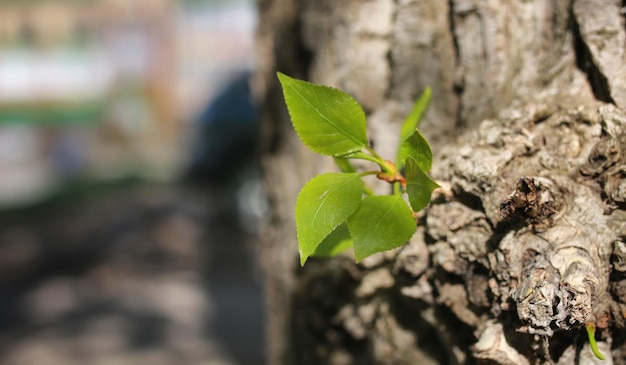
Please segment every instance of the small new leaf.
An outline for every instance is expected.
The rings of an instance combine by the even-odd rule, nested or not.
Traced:
[[[601,360],[606,360],[605,356],[601,353],[597,345],[595,338],[595,330],[596,330],[595,326],[596,325],[591,322],[590,322],[586,324],[586,330],[591,349],[595,357]]]
[[[364,185],[358,173],[327,173],[316,176],[303,187],[297,199],[295,212],[296,218],[296,225],[301,262],[303,266],[308,257],[312,255],[323,240],[351,215],[357,210],[361,201]]]
[[[373,254],[399,247],[410,239],[416,230],[416,222],[409,208],[400,195],[374,196],[364,198],[358,210],[348,218],[347,222],[349,230],[353,240],[355,256],[357,262]]]
[[[410,204],[414,212],[420,211],[428,205],[433,190],[434,190],[440,186],[430,178],[420,167],[414,158],[409,156],[406,160],[405,172],[406,184],[406,188]]]
[[[334,156],[343,155],[363,149],[368,143],[366,132],[366,118],[363,110],[354,98],[345,92],[326,86],[314,84],[289,77],[279,72],[278,77],[281,84],[292,123],[301,140],[312,150],[320,154]]]
[[[400,161],[405,162],[407,157],[411,157],[415,160],[422,171],[426,172],[430,171],[432,164],[432,151],[430,146],[419,130],[415,129],[413,134],[403,141],[399,150],[399,155]]]
[[[404,122],[401,128],[396,164],[400,169],[407,155],[401,157],[401,151],[406,140],[410,138],[418,128],[423,116],[425,113],[430,103],[432,96],[432,91],[430,87],[427,87],[422,93],[415,103],[411,112]],[[425,171],[431,170],[429,169]]]

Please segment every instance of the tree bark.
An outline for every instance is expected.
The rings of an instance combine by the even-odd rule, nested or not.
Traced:
[[[626,29],[621,0],[518,0],[366,0],[259,0],[259,66],[254,81],[257,97],[263,102],[263,166],[272,208],[261,251],[267,299],[268,364],[568,364],[607,363],[626,364],[626,336],[622,335],[626,310]],[[368,258],[357,265],[349,255],[327,260],[310,260],[304,268],[299,268],[293,211],[299,188],[314,174],[334,168],[330,159],[312,155],[293,132],[274,71],[347,90],[364,106],[367,114],[370,141],[383,156],[394,156],[400,124],[425,86],[433,87],[433,101],[420,128],[430,141],[436,154],[432,175],[443,185],[419,219],[417,234],[404,247]],[[608,361],[601,362],[591,355],[584,328],[587,323],[596,324],[598,345]]]

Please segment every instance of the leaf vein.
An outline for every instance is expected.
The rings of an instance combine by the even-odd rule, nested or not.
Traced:
[[[298,90],[291,85],[288,86],[307,104],[322,118],[328,122],[329,124],[358,145],[363,145],[363,143],[354,137],[349,133],[329,119],[317,109],[314,105],[310,103],[308,99],[303,96]]]
[[[333,193],[339,190],[345,186],[353,182],[351,181],[346,181],[346,182],[340,185],[335,187],[335,189],[330,189],[325,192],[327,192],[322,199],[322,201],[319,205],[314,214],[312,220],[314,222],[316,222],[319,212],[322,208],[324,204],[328,201],[329,196]]]
[[[386,217],[395,205],[396,205],[397,201],[397,199],[395,199],[396,201],[391,205],[389,207],[386,211],[378,221],[372,231],[375,232],[376,232],[381,223]]]

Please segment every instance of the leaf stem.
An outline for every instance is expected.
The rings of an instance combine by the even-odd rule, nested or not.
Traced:
[[[348,159],[349,158],[354,159],[359,159],[368,161],[373,162],[379,165],[381,165],[382,158],[381,160],[377,159],[381,156],[377,156],[379,157],[369,155],[360,151],[358,151],[353,154],[349,155]]]
[[[363,177],[365,176],[374,175],[378,175],[382,172],[373,170],[367,170],[369,171],[364,171],[359,173],[359,176]]]
[[[366,150],[375,158],[377,163],[382,166],[384,165],[384,161],[385,161],[373,148],[368,145],[364,147],[366,148]]]
[[[392,186],[393,186],[393,194],[396,195],[400,195],[402,193],[401,188],[401,184],[398,182],[394,182]]]

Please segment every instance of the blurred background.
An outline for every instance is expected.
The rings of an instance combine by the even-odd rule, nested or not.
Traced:
[[[254,67],[256,12],[253,0],[0,0],[0,364],[264,364],[261,279],[255,262],[258,227],[266,209],[255,160],[257,128],[256,108],[250,101],[247,76]]]

